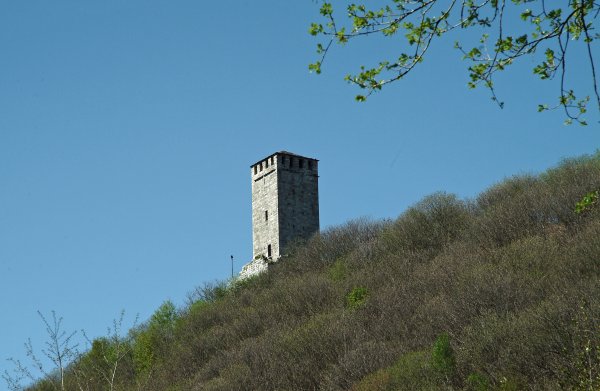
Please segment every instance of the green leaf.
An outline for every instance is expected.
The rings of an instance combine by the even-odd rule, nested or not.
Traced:
[[[321,24],[311,23],[311,24],[309,28],[309,34],[313,36],[315,36],[321,33],[323,33],[324,30],[322,25]]]
[[[316,74],[320,74],[321,72],[321,62],[319,61],[316,62],[311,64],[310,63],[308,67],[310,72],[315,72]]]
[[[331,3],[323,3],[322,8],[321,6],[320,11],[321,15],[325,16],[329,16],[332,15],[333,11],[333,8]]]

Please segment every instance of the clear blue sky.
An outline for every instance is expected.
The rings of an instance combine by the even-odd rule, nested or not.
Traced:
[[[564,126],[561,112],[537,114],[536,106],[558,95],[556,85],[538,81],[531,74],[532,60],[498,78],[498,92],[507,104],[502,111],[491,102],[485,90],[468,91],[466,65],[452,45],[454,38],[434,45],[430,57],[406,80],[358,105],[352,98],[358,91],[343,81],[343,76],[361,64],[360,56],[376,55],[395,45],[394,41],[352,45],[334,50],[321,76],[309,75],[307,64],[315,60],[315,40],[306,33],[309,23],[318,17],[318,4],[311,1],[160,1],[0,0],[0,315],[0,372],[7,368],[6,357],[24,358],[23,344],[29,336],[39,349],[46,336],[36,311],[60,313],[67,331],[84,329],[92,337],[101,335],[124,308],[128,325],[137,313],[143,321],[166,299],[182,305],[186,293],[203,282],[226,279],[230,272],[229,255],[234,254],[236,271],[251,258],[250,164],[280,149],[320,159],[320,202],[322,229],[357,217],[392,218],[426,195],[442,189],[469,198],[490,185],[514,174],[540,172],[567,157],[594,152],[600,145],[597,111],[588,116],[590,127]],[[572,81],[586,86],[585,63],[576,61]]]

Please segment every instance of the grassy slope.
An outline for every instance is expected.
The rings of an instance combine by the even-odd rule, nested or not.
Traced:
[[[177,314],[157,317],[130,335],[133,348],[119,364],[116,389],[179,390],[330,390],[473,389],[598,389],[600,382],[600,206],[580,215],[573,213],[575,203],[587,192],[600,188],[600,153],[595,156],[567,161],[541,175],[511,178],[485,191],[473,201],[462,201],[449,194],[433,194],[401,215],[397,220],[383,222],[355,221],[330,230],[293,249],[291,255],[272,267],[268,273],[227,288],[220,286],[198,290],[194,302]],[[106,383],[81,369],[86,389],[106,389]],[[75,369],[86,367],[82,363],[72,365],[69,385],[75,389]],[[450,345],[442,346],[446,335]]]

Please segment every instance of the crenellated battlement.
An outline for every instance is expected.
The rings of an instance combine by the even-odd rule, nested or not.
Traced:
[[[277,169],[282,169],[304,171],[317,175],[318,175],[318,160],[302,156],[285,151],[279,151],[251,165],[251,175],[255,181]]]

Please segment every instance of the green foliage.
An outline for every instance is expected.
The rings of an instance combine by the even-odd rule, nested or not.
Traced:
[[[206,301],[202,300],[198,300],[192,303],[191,303],[188,310],[190,314],[200,314],[206,309],[210,306],[210,303]]]
[[[437,337],[432,350],[432,366],[444,376],[447,378],[453,375],[456,363],[453,350],[450,344],[450,340],[448,334],[444,333]]]
[[[576,203],[575,208],[576,213],[580,214],[591,208],[596,206],[600,197],[600,192],[599,190],[587,193],[580,201]]]
[[[155,330],[161,333],[168,333],[172,332],[176,321],[178,317],[177,311],[175,305],[171,301],[167,300],[157,309],[151,317],[148,325],[148,329]]]
[[[465,391],[486,391],[490,390],[490,384],[489,379],[485,376],[479,373],[471,373],[467,378],[465,383],[466,383]]]
[[[118,347],[114,344],[107,338],[101,337],[92,341],[91,348],[86,355],[85,360],[90,364],[100,369],[109,370],[108,366],[110,362],[114,362],[118,357]]]
[[[454,354],[450,344],[448,334],[444,333],[437,337],[430,351],[425,350],[403,354],[393,365],[370,374],[354,385],[350,391],[371,391],[375,390],[386,391],[428,389],[432,390],[443,389],[447,386],[449,379],[454,373],[456,369],[456,364]],[[485,379],[481,376],[471,374],[467,380],[467,391],[484,391],[488,389],[475,386],[481,385]]]
[[[381,369],[376,372],[369,375],[358,383],[354,385],[350,391],[385,391],[390,389],[390,383],[392,382],[390,370],[386,369]]]
[[[55,391],[59,389],[56,384],[56,380],[47,379],[43,379],[31,387],[27,388],[27,391]]]
[[[593,49],[598,36],[594,29],[594,23],[600,12],[600,5],[592,1],[572,1],[549,5],[543,0],[514,0],[508,1],[464,0],[448,2],[437,0],[422,1],[402,0],[386,0],[375,5],[346,2],[346,6],[323,2],[320,9],[320,14],[325,23],[312,23],[308,31],[312,36],[322,37],[326,40],[317,44],[318,61],[310,65],[309,70],[319,73],[333,42],[344,45],[354,39],[377,36],[398,39],[397,52],[391,53],[384,59],[375,60],[376,66],[361,65],[357,74],[345,76],[345,80],[368,92],[355,96],[358,102],[364,101],[374,92],[381,90],[384,86],[402,79],[424,60],[433,41],[459,30],[472,30],[481,36],[474,42],[470,42],[472,34],[463,33],[465,43],[456,42],[455,47],[462,52],[464,60],[468,60],[469,89],[482,85],[490,91],[492,100],[501,107],[505,104],[499,100],[495,92],[494,79],[496,74],[505,70],[521,58],[530,57],[539,62],[533,66],[533,73],[543,80],[557,80],[559,94],[556,106],[538,104],[538,111],[545,111],[551,108],[562,108],[566,115],[566,123],[578,122],[583,125],[587,124],[583,117],[592,93],[600,110],[600,96],[598,92]],[[565,83],[568,66],[576,44],[586,51],[591,70],[590,96],[578,97]],[[535,53],[543,53],[540,60]],[[510,19],[518,23],[506,23]]]
[[[400,357],[395,364],[389,367],[370,374],[352,387],[351,391],[394,391],[431,390],[442,389],[435,372],[431,365],[429,352],[425,351],[406,353]]]
[[[133,363],[138,377],[144,377],[148,376],[156,362],[160,353],[172,339],[179,317],[175,305],[170,301],[165,301],[153,314],[147,324],[139,330],[135,332],[133,347]]]
[[[329,278],[334,281],[340,281],[344,279],[348,274],[348,269],[346,264],[343,259],[339,259],[335,261],[333,265],[329,268],[328,273]]]
[[[346,303],[347,307],[351,309],[355,309],[360,307],[364,305],[368,297],[369,293],[366,287],[355,287],[347,294],[346,299]]]
[[[216,301],[221,300],[227,295],[229,288],[228,282],[205,282],[204,284],[195,288],[192,292],[188,293],[188,299],[189,305],[198,301],[202,301],[211,303]]]
[[[133,360],[136,373],[140,376],[144,376],[149,373],[155,361],[153,334],[146,330],[147,331],[141,331],[136,335],[133,347]]]

